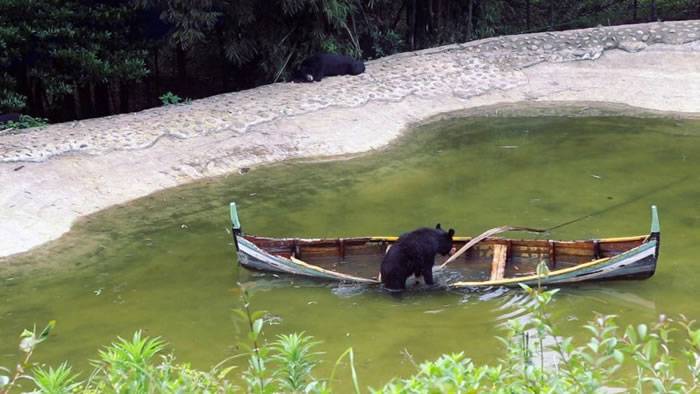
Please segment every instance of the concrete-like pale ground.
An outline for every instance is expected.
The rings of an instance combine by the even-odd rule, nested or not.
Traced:
[[[63,235],[78,217],[164,189],[200,179],[234,172],[243,168],[286,159],[356,154],[385,146],[411,126],[437,117],[521,112],[535,106],[540,114],[570,103],[585,113],[587,108],[608,108],[620,113],[669,113],[682,117],[700,117],[700,21],[657,23],[500,37],[392,56],[368,62],[366,73],[356,77],[333,77],[314,84],[281,83],[194,101],[188,105],[161,107],[136,113],[53,125],[19,134],[0,133],[0,257],[20,253]]]

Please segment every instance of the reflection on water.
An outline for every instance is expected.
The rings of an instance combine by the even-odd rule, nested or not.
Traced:
[[[246,271],[236,267],[227,214],[228,201],[237,200],[244,229],[257,235],[322,237],[396,234],[439,222],[465,235],[476,235],[489,228],[506,224],[546,228],[578,218],[584,218],[551,234],[554,239],[577,239],[643,234],[649,230],[649,204],[659,205],[663,236],[658,272],[651,280],[580,285],[563,288],[551,306],[552,317],[567,336],[586,333],[580,326],[596,312],[620,315],[620,323],[654,321],[658,312],[700,318],[700,306],[692,292],[700,283],[695,264],[700,251],[698,238],[700,219],[700,185],[697,170],[700,164],[700,122],[691,121],[621,118],[545,118],[528,118],[452,120],[425,127],[386,151],[343,162],[287,163],[167,191],[91,216],[60,242],[10,262],[30,269],[0,267],[0,365],[11,365],[17,357],[16,338],[23,328],[57,319],[56,335],[41,347],[36,359],[55,363],[66,359],[84,368],[102,344],[142,328],[148,335],[161,335],[175,348],[178,358],[205,368],[240,350],[234,345],[246,335],[235,328],[230,310],[240,305],[238,281],[251,289],[254,309],[270,311],[278,323],[266,328],[267,339],[284,332],[303,331],[320,339],[328,360],[333,360],[349,346],[354,348],[362,385],[376,386],[393,374],[414,371],[406,353],[418,361],[461,350],[478,361],[495,361],[501,345],[494,337],[508,318],[528,319],[526,300],[521,291],[494,288],[483,291],[415,291],[394,298],[373,287],[348,285]],[[320,376],[326,375],[332,361],[323,364]]]

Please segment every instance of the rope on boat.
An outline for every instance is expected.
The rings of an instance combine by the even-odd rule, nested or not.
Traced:
[[[491,229],[483,233],[466,244],[439,267],[441,269],[449,263],[455,260],[475,244],[488,237],[500,233],[510,231],[523,231],[541,233],[547,233],[553,230],[576,223],[583,220],[599,215],[641,200],[660,191],[664,191],[673,186],[685,183],[692,175],[686,175],[686,176],[672,181],[641,194],[621,202],[562,223],[550,227],[543,230],[524,227],[518,227],[504,226]]]
[[[355,282],[378,284],[381,281],[370,278],[365,278],[333,271],[324,269],[320,267],[310,264],[298,259],[292,255],[289,259],[296,264],[307,268],[311,270],[325,274],[335,278],[352,281]]]
[[[471,240],[463,246],[449,258],[443,264],[439,266],[439,270],[443,268],[448,264],[454,261],[462,255],[469,249],[484,239],[497,234],[505,232],[514,231],[522,231],[540,233],[544,233],[550,230],[546,229],[538,229],[526,227],[508,226],[502,226],[493,228],[486,231]]]

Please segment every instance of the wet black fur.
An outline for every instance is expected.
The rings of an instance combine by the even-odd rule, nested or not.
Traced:
[[[402,235],[386,254],[381,264],[381,281],[387,289],[397,290],[404,289],[406,280],[412,275],[418,277],[423,276],[427,285],[434,284],[432,270],[436,254],[447,255],[452,248],[452,238],[455,230],[451,229],[446,233],[438,224],[435,229],[421,228]]]

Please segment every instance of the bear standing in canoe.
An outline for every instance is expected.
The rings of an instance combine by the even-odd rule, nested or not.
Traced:
[[[381,264],[380,275],[381,281],[387,289],[396,290],[404,290],[406,279],[413,275],[417,277],[423,276],[427,285],[434,285],[432,270],[436,254],[447,255],[453,251],[452,238],[455,230],[444,231],[438,223],[435,229],[421,228],[400,236],[396,243],[389,248]]]

